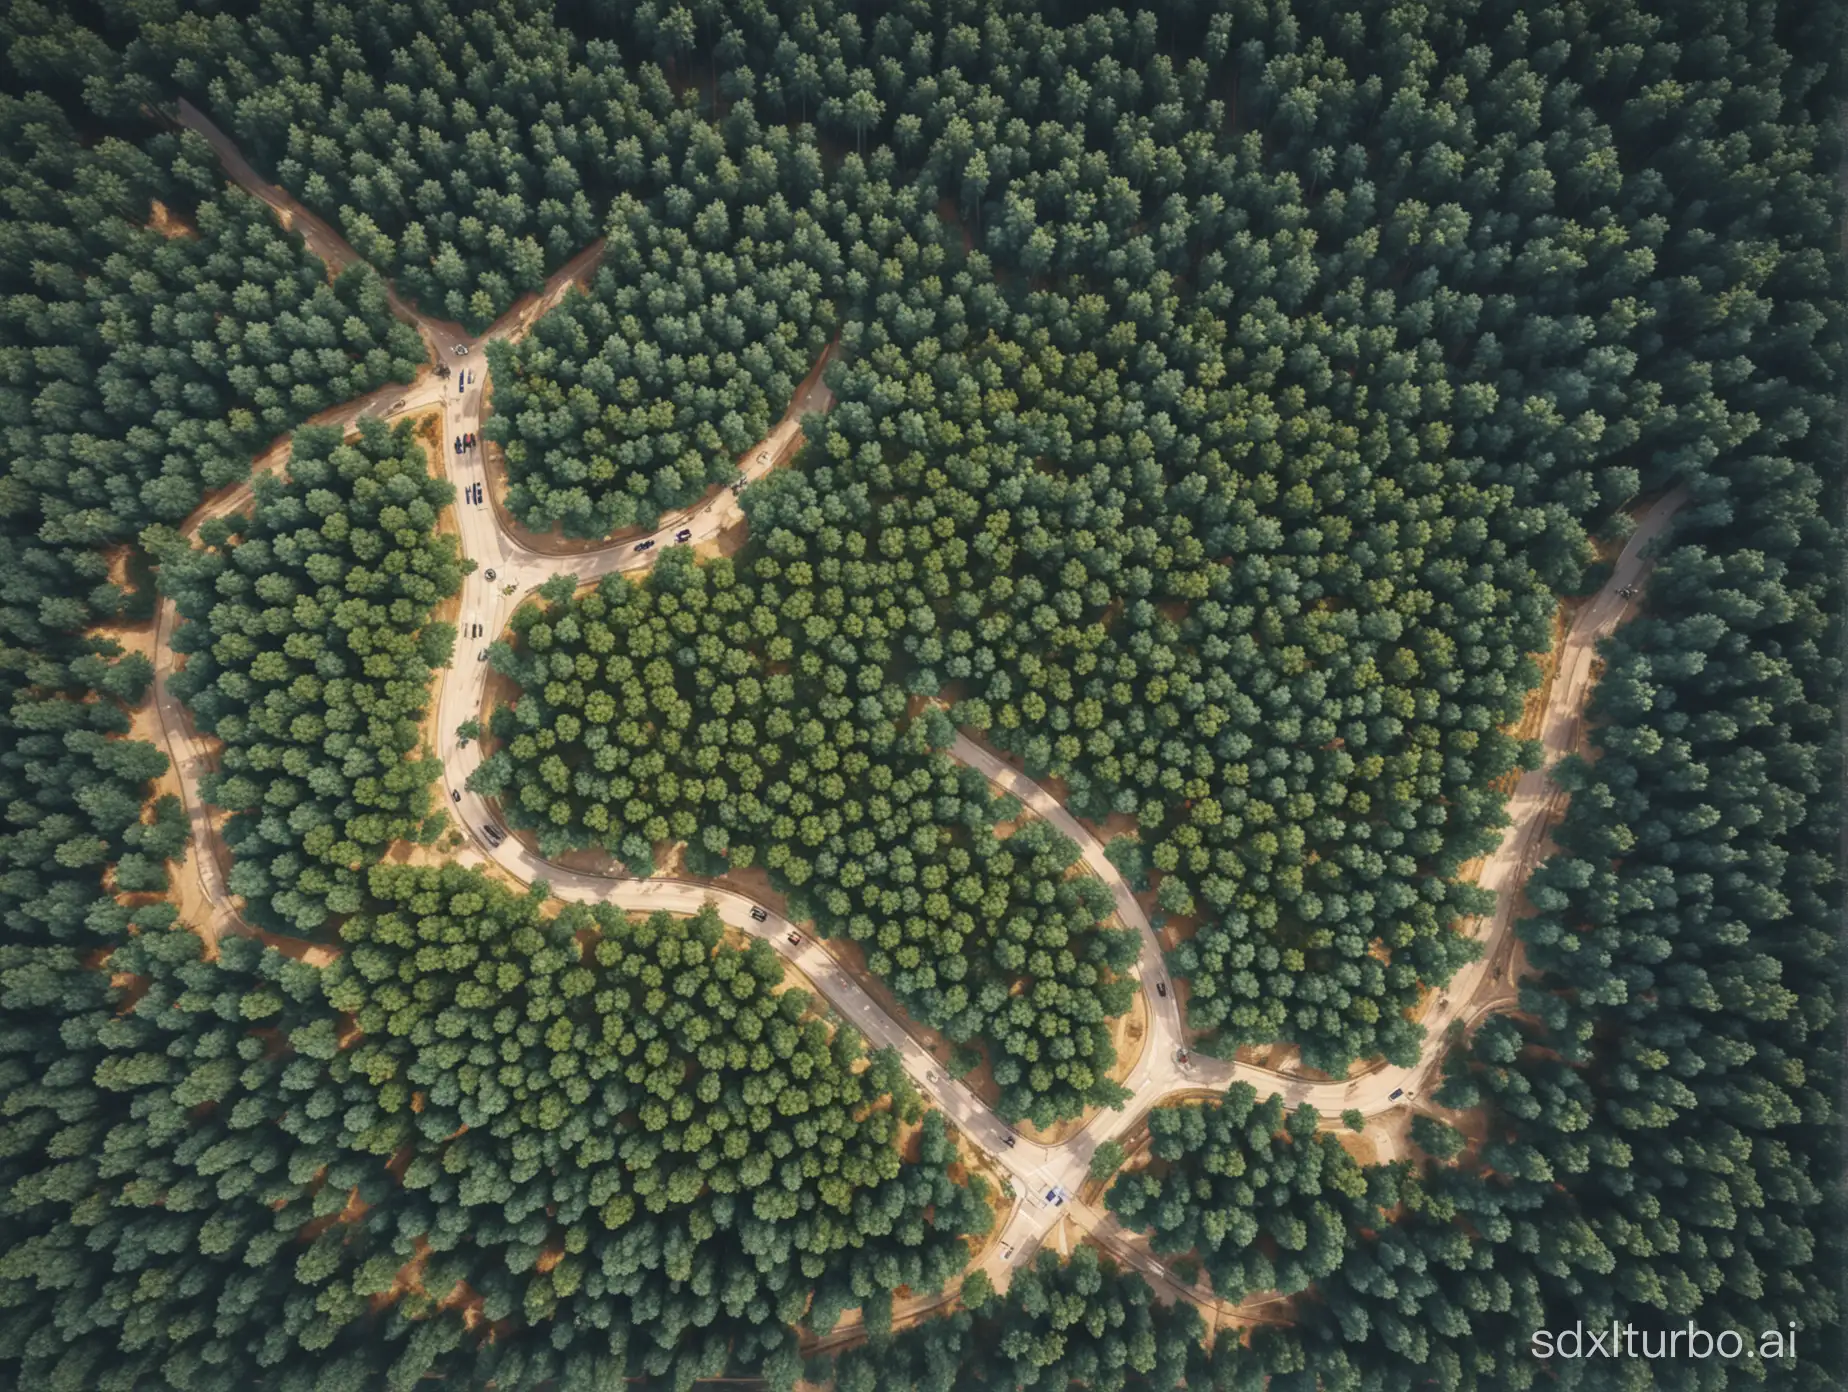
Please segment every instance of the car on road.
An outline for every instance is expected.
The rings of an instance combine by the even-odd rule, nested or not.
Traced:
[[[1001,1258],[1004,1262],[1011,1261],[1014,1253],[1014,1249],[1012,1245],[1003,1243],[1000,1249],[1000,1254]]]
[[[469,351],[468,347],[463,344],[455,344],[453,350],[457,356],[466,356]]]
[[[488,649],[484,648],[478,652],[478,661],[485,661],[488,659],[489,653]]]
[[[768,916],[766,911],[759,907],[753,907],[750,911],[750,916],[752,920],[759,922],[766,921]]]
[[[648,539],[636,544],[633,549],[636,552],[643,552],[653,548],[657,543],[652,539]]]
[[[496,571],[491,568],[484,571],[484,579],[489,582],[493,582],[497,577]]]
[[[1396,1101],[1400,1099],[1404,1096],[1404,1088],[1396,1088],[1389,1095],[1389,1101]]]
[[[1166,1269],[1161,1263],[1152,1261],[1148,1263],[1148,1269],[1159,1276],[1165,1277],[1167,1273]]]
[[[465,748],[469,743],[469,739],[467,736],[463,736],[458,739],[458,748]]]
[[[399,398],[391,404],[388,410],[394,412],[403,408],[406,403],[406,398]]]
[[[459,803],[461,800],[461,795],[459,790],[452,790],[451,794],[453,803]]]
[[[503,839],[503,835],[497,827],[492,824],[486,824],[483,829],[483,834],[489,841],[491,846],[498,847]]]
[[[1188,1050],[1184,1048],[1177,1048],[1175,1052],[1175,1061],[1179,1064],[1184,1066],[1188,1064],[1190,1060],[1190,1054]]]
[[[1017,1145],[1018,1137],[1010,1132],[1004,1139],[1004,1146],[1011,1149]]]
[[[1157,981],[1156,986],[1157,992],[1160,997],[1166,998],[1168,995],[1168,989],[1165,981]]]
[[[1061,1188],[1056,1186],[1048,1191],[1046,1198],[1048,1203],[1055,1207],[1062,1206],[1067,1196]]]
[[[678,544],[683,544],[691,540],[692,534],[691,529],[682,529],[675,534],[675,542]]]
[[[799,933],[791,932],[786,939],[790,945],[795,946],[800,945],[801,938]]]
[[[925,1081],[933,1083],[938,1080],[938,1076],[935,1070],[927,1069],[925,1073]]]

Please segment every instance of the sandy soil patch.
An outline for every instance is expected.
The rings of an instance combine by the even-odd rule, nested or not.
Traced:
[[[151,200],[151,209],[148,228],[169,239],[193,238],[197,236],[196,229],[179,217],[160,200]]]

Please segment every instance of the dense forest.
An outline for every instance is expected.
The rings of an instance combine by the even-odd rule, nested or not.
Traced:
[[[1365,1175],[1332,1134],[1318,1134],[1318,1114],[1305,1103],[1286,1115],[1281,1098],[1274,1095],[1261,1104],[1250,1084],[1239,1083],[1217,1105],[1158,1108],[1149,1115],[1150,1153],[1157,1164],[1119,1177],[1107,1194],[1107,1205],[1126,1225],[1150,1229],[1157,1254],[1199,1255],[1216,1294],[1232,1301],[1254,1291],[1294,1295],[1341,1268],[1350,1231],[1384,1225],[1387,1213],[1400,1201],[1393,1170],[1375,1166]]]
[[[201,786],[208,801],[235,813],[224,834],[235,861],[229,882],[258,921],[311,935],[363,903],[359,869],[401,839],[435,840],[448,823],[430,792],[441,767],[432,755],[419,756],[433,670],[451,662],[455,625],[431,621],[436,602],[458,593],[464,567],[454,537],[435,534],[437,512],[453,500],[453,485],[431,474],[431,457],[409,421],[393,429],[368,417],[350,445],[337,427],[305,427],[291,441],[286,482],[269,475],[255,479],[252,513],[207,519],[198,531],[203,548],[150,528],[146,544],[160,566],[160,587],[187,621],[173,633],[172,649],[188,658],[170,688],[189,708],[198,727],[223,742],[218,768]]]
[[[792,214],[781,193],[790,161],[755,145],[742,179],[723,150],[694,143],[658,215],[626,194],[611,210],[602,261],[588,296],[570,298],[518,344],[490,343],[487,360],[497,387],[489,438],[503,441],[510,512],[535,531],[561,525],[567,536],[600,537],[634,526],[653,529],[662,511],[691,504],[709,486],[736,478],[736,459],[765,435],[826,340],[821,327],[830,317],[820,272],[804,263],[799,248],[816,243],[814,223],[806,212]]]
[[[1045,1125],[1125,1095],[1107,1076],[1117,1057],[1107,1020],[1128,1010],[1139,943],[1132,931],[1113,925],[1110,894],[1094,877],[1066,875],[1077,849],[1043,822],[1029,821],[1002,838],[993,829],[1007,811],[981,778],[940,752],[952,733],[945,716],[902,724],[903,692],[849,679],[848,670],[810,650],[780,673],[794,646],[776,619],[812,609],[808,624],[863,607],[871,614],[892,603],[888,565],[789,566],[790,587],[773,586],[774,561],[759,560],[753,587],[724,559],[703,566],[676,549],[639,586],[616,574],[575,599],[568,576],[552,582],[548,604],[523,606],[489,659],[526,693],[490,722],[500,747],[469,776],[472,789],[499,797],[512,826],[533,828],[547,856],[586,842],[602,846],[636,873],[653,873],[653,845],[673,838],[687,842],[686,868],[707,875],[761,863],[791,891],[792,912],[863,946],[869,968],[888,981],[918,1017],[959,1043],[987,1042],[1001,1115]],[[812,480],[774,476],[775,495],[830,500],[850,517],[854,499],[832,492],[826,471]]]
[[[1652,1387],[1826,1389],[1839,1365],[1839,1136],[1840,504],[1839,16],[1824,6],[1426,0],[1347,10],[1309,0],[1168,0],[1127,10],[949,0],[614,4],[85,0],[0,15],[0,684],[0,1004],[0,1369],[22,1387],[408,1388],[426,1374],[504,1388],[799,1372],[799,1338],[860,1307],[873,1338],[819,1373],[842,1385],[1484,1389],[1645,1375],[1536,1362],[1530,1332],[1583,1321],[1804,1332],[1783,1360],[1650,1364]],[[1153,1162],[1116,1180],[1111,1206],[1227,1295],[1293,1290],[1290,1324],[1216,1338],[1087,1250],[1023,1267],[1002,1296],[971,1277],[957,1312],[887,1336],[893,1293],[946,1284],[991,1212],[903,1078],[715,925],[551,909],[471,871],[380,864],[392,844],[435,835],[420,721],[453,638],[429,613],[462,573],[434,518],[448,495],[411,432],[297,430],[283,475],[189,545],[173,528],[312,413],[415,371],[426,355],[383,287],[475,331],[601,235],[606,269],[489,367],[515,515],[589,537],[654,519],[725,479],[830,340],[834,405],[795,464],[747,492],[744,551],[526,605],[492,660],[517,686],[477,782],[550,852],[596,844],[641,874],[673,851],[702,876],[759,864],[818,932],[853,941],[912,1012],[986,1054],[1005,1115],[1045,1122],[1103,1102],[1136,947],[1064,844],[944,753],[959,726],[1057,779],[1182,938],[1170,959],[1204,1049],[1285,1042],[1313,1068],[1417,1055],[1413,1007],[1472,951],[1458,926],[1487,905],[1461,872],[1496,839],[1504,777],[1536,754],[1511,735],[1563,596],[1587,590],[1642,499],[1688,492],[1636,619],[1609,644],[1556,855],[1531,881],[1522,1006],[1451,1053],[1439,1102],[1477,1112],[1475,1143],[1424,1116],[1398,1165],[1361,1168],[1277,1104],[1242,1095],[1157,1112]],[[127,640],[155,603],[151,568],[181,611],[175,691],[220,740],[233,881],[253,921],[336,949],[326,969],[231,936],[209,953],[158,893],[187,844],[182,809],[151,794],[166,755],[128,735],[152,671]],[[182,97],[212,116],[258,167],[340,228],[368,263],[334,279],[169,118]]]
[[[842,1356],[834,1366],[820,1370],[842,1392],[924,1392],[928,1389],[1022,1387],[1089,1388],[1104,1392],[1159,1392],[1191,1384],[1201,1370],[1202,1321],[1190,1305],[1158,1305],[1141,1277],[1118,1270],[1091,1247],[1081,1247],[1067,1263],[1048,1250],[1014,1275],[1005,1295],[994,1295],[984,1275],[970,1278],[979,1288],[964,1287],[966,1311],[920,1325]]]

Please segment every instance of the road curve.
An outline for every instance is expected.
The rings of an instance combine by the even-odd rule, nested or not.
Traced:
[[[999,1287],[1063,1215],[1090,1231],[1103,1220],[1074,1198],[1097,1144],[1128,1132],[1161,1099],[1181,1090],[1221,1089],[1240,1079],[1333,1117],[1350,1108],[1375,1116],[1413,1094],[1442,1055],[1451,1021],[1470,1023],[1511,1000],[1518,956],[1510,928],[1519,896],[1563,796],[1550,779],[1551,767],[1582,740],[1582,715],[1595,673],[1596,645],[1631,612],[1627,590],[1639,584],[1650,563],[1646,553],[1686,498],[1671,493],[1645,512],[1605,586],[1579,612],[1566,637],[1543,717],[1543,766],[1522,776],[1508,805],[1511,823],[1479,879],[1497,895],[1495,911],[1469,926],[1485,950],[1450,983],[1425,1018],[1426,1044],[1411,1067],[1378,1067],[1350,1079],[1328,1081],[1196,1055],[1185,1065],[1178,1060],[1185,1037],[1174,995],[1150,989],[1167,978],[1162,950],[1146,914],[1094,835],[1041,786],[966,736],[958,735],[949,753],[1072,839],[1089,869],[1110,887],[1120,919],[1141,936],[1140,976],[1149,1007],[1150,1035],[1125,1084],[1134,1099],[1126,1108],[1100,1113],[1078,1134],[1054,1146],[1020,1138],[968,1089],[952,1079],[813,939],[772,910],[735,891],[666,878],[642,880],[591,875],[550,864],[512,836],[494,845],[482,834],[495,810],[465,786],[478,752],[458,739],[455,729],[482,707],[488,665],[478,656],[532,589],[557,572],[588,580],[610,572],[646,570],[670,545],[711,539],[737,519],[737,498],[725,491],[667,522],[656,534],[573,556],[542,555],[507,536],[486,498],[492,483],[480,451],[440,453],[458,495],[456,514],[463,553],[479,564],[463,583],[457,652],[438,692],[438,749],[450,805],[474,839],[460,861],[491,860],[521,882],[545,881],[559,898],[636,911],[690,913],[711,902],[728,925],[764,939],[812,980],[839,1014],[874,1044],[894,1047],[917,1084],[1017,1186],[1015,1205],[983,1264]],[[456,372],[452,378],[427,375],[407,389],[377,391],[319,418],[349,423],[365,410],[398,417],[439,409],[444,442],[480,428],[488,369],[478,347],[495,338],[515,338],[595,263],[595,246],[568,263],[533,300],[516,307],[478,338],[391,299]],[[211,748],[172,695],[174,604],[161,600],[155,685],[157,709],[191,819],[197,872],[215,915],[209,933],[242,926],[224,876],[219,843],[197,781],[212,765]],[[259,178],[211,121],[182,101],[179,120],[211,141],[232,179],[274,207],[327,263],[338,268],[359,259],[331,228]],[[740,462],[747,482],[765,475],[799,445],[799,415],[831,404],[827,390],[812,379],[781,423]],[[243,507],[250,497],[245,483],[199,511],[187,526]],[[1165,1268],[1112,1232],[1111,1247],[1160,1278]]]

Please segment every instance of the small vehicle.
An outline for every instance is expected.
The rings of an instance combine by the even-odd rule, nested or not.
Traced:
[[[403,408],[406,403],[406,398],[399,398],[391,404],[388,410],[394,412]]]
[[[938,1080],[938,1076],[935,1070],[926,1070],[925,1077],[926,1081],[934,1083]]]
[[[1004,1139],[1004,1146],[1011,1149],[1017,1145],[1018,1137],[1010,1133]]]
[[[787,940],[793,946],[799,945],[802,942],[799,933],[791,932],[788,936]]]
[[[491,824],[483,827],[483,835],[489,840],[490,844],[496,847],[501,843],[503,836],[499,829]]]
[[[682,529],[675,534],[675,542],[678,544],[683,544],[689,541],[692,537],[692,533],[690,529]]]
[[[1011,1261],[1014,1251],[1012,1244],[1002,1244],[1000,1250],[1000,1254],[1003,1261]]]
[[[466,374],[458,373],[458,394],[463,394],[467,385]]]
[[[484,577],[487,581],[492,582],[497,578],[495,569],[489,568],[484,573]]]
[[[1160,1263],[1151,1261],[1148,1268],[1157,1275],[1165,1277],[1167,1274],[1166,1268]]]
[[[1047,1191],[1047,1202],[1055,1207],[1062,1206],[1066,1196],[1063,1190],[1057,1186]]]
[[[1165,998],[1168,996],[1168,989],[1165,981],[1158,981],[1156,985],[1157,992],[1160,997]]]
[[[489,655],[488,650],[484,648],[478,652],[478,661],[486,661]]]
[[[656,544],[653,539],[649,539],[636,544],[633,549],[636,552],[644,552],[653,548]]]
[[[469,351],[468,347],[463,344],[456,344],[453,349],[454,353],[458,356],[466,356]]]
[[[767,912],[763,909],[759,907],[753,907],[750,911],[750,916],[753,921],[762,922],[766,921],[768,916]]]
[[[454,452],[459,455],[463,449],[461,437],[457,437],[454,442]]]
[[[1190,1053],[1184,1048],[1177,1048],[1175,1055],[1176,1062],[1184,1066],[1190,1062]]]
[[[1389,1101],[1396,1101],[1400,1099],[1404,1096],[1404,1088],[1399,1088],[1393,1090],[1389,1095]]]
[[[463,736],[458,739],[458,748],[465,748],[469,743],[469,739],[467,736]]]
[[[459,803],[461,800],[461,795],[459,790],[452,790],[451,796],[453,803]]]

